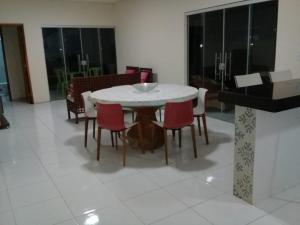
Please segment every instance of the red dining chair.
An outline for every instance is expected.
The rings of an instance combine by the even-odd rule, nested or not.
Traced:
[[[124,114],[122,108],[120,104],[105,104],[97,103],[97,119],[98,127],[97,148],[97,159],[99,162],[100,158],[100,151],[101,137],[101,133],[102,129],[106,129],[116,133],[121,133],[120,139],[123,141],[123,166],[126,166],[127,144],[126,142],[128,138],[125,131],[135,125],[139,126],[138,127],[138,132],[139,138],[142,138],[142,134],[140,125],[137,123],[129,124],[125,124],[124,118]]]
[[[152,69],[150,68],[140,68],[140,75],[141,83],[152,82]]]
[[[154,121],[154,123],[160,126],[164,129],[165,153],[165,156],[166,164],[168,164],[168,153],[167,130],[173,130],[171,131],[177,130],[181,133],[182,128],[188,126],[192,127],[191,128],[192,140],[194,152],[194,157],[197,158],[197,153],[195,135],[195,128],[193,122],[193,109],[192,100],[188,100],[190,101],[180,102],[172,102],[166,103],[165,108],[164,116],[164,120],[163,124]]]
[[[126,72],[124,73],[129,74],[135,74],[139,73],[140,69],[139,67],[130,66],[126,66]]]
[[[94,121],[93,122],[93,136],[95,139],[95,128],[97,116],[97,112],[95,108],[93,103],[89,100],[89,97],[92,92],[90,91],[86,91],[81,94],[82,99],[84,107],[85,113],[85,126],[84,143],[84,147],[87,147],[88,126],[90,120]],[[118,132],[115,132],[111,131],[111,139],[112,147],[116,147],[117,150],[117,138]],[[115,134],[115,144],[113,138],[114,132]]]

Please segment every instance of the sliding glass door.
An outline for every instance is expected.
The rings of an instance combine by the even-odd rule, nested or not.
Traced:
[[[101,32],[96,28],[84,28],[86,29],[81,29],[82,45],[82,60],[86,60],[86,65],[83,69],[87,68],[97,70],[99,70],[99,74],[102,74],[102,65],[101,61],[100,44],[99,32]]]
[[[110,29],[106,29],[104,28],[100,30],[101,53],[102,59],[103,73],[106,74],[113,74],[117,72],[116,63],[116,52],[115,39],[115,35],[114,30]]]
[[[97,76],[107,74],[116,74],[116,60],[115,39],[114,28],[67,28],[42,28],[43,37],[47,70],[50,94],[52,100],[64,98],[65,96],[65,90],[68,84],[73,77],[82,76]]]
[[[203,87],[208,88],[208,107],[213,107],[227,110],[218,100],[218,92],[225,90],[229,90],[235,88],[235,83],[234,76],[257,72],[273,71],[275,63],[276,36],[278,1],[274,0],[247,5],[238,6],[215,10],[211,10],[201,13],[188,16],[188,28],[189,72],[189,84],[198,88]]]
[[[80,61],[79,61],[82,55],[82,51],[80,33],[80,29],[78,28],[63,28],[62,31],[63,40],[65,57],[66,69],[67,72],[81,72]]]
[[[55,90],[58,88],[57,85],[59,81],[60,78],[58,77],[59,71],[65,72],[64,53],[62,39],[61,33],[61,29],[59,28],[46,28],[48,29],[43,29],[43,32],[44,46],[46,63],[47,67],[47,71],[49,87],[50,90]]]
[[[252,27],[251,25],[250,46],[249,73],[252,73],[264,71],[273,71],[275,66],[275,55],[277,27],[277,19],[278,5],[272,1],[261,4],[255,4],[251,6],[251,19]]]
[[[249,6],[242,6],[228,9],[224,10],[225,16],[225,26],[224,49],[224,60],[223,60],[225,64],[223,80],[224,84],[223,91],[225,87],[229,89],[235,88],[234,75],[240,75],[247,74],[247,65],[248,43],[248,39],[249,25],[248,27],[249,19]]]

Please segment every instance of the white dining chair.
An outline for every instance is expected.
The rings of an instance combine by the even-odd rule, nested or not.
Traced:
[[[95,108],[93,103],[89,100],[89,97],[92,92],[90,91],[86,91],[81,94],[84,107],[85,113],[85,133],[84,146],[87,147],[87,143],[88,125],[89,121],[92,120],[93,122],[93,136],[95,139],[95,128],[96,124],[97,112]]]
[[[209,144],[207,128],[206,119],[206,95],[208,90],[204,88],[199,88],[198,93],[198,102],[197,106],[193,109],[193,114],[194,118],[198,118],[197,119],[199,134],[201,137],[201,131],[200,116],[202,119],[206,144]]]

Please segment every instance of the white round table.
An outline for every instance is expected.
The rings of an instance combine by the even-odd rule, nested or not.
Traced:
[[[196,98],[198,94],[198,90],[193,87],[175,84],[158,84],[158,86],[149,92],[141,92],[137,90],[131,85],[118,86],[93,92],[90,96],[90,98],[95,104],[96,102],[103,103],[116,103],[120,104],[124,107],[129,107],[134,109],[137,113],[135,121],[141,123],[143,139],[141,141],[138,137],[137,127],[131,128],[128,132],[131,142],[139,145],[145,149],[154,149],[164,144],[163,130],[158,127],[153,125],[152,121],[156,121],[155,111],[160,107],[169,102],[190,100]]]
[[[106,103],[104,102],[114,103],[118,103],[125,107],[152,107],[165,105],[164,104],[169,101],[183,101],[196,98],[198,91],[195,87],[186,86],[175,84],[159,84],[156,88],[148,92],[141,92],[137,90],[131,85],[118,86],[97,91],[93,92],[90,97],[95,102],[99,102]]]

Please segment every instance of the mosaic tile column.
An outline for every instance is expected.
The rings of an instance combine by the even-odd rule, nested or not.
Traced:
[[[235,108],[235,137],[234,160],[234,175],[233,194],[237,197],[242,199],[247,202],[251,204],[253,203],[253,189],[254,167],[255,144],[256,132],[256,111],[255,109],[237,106]]]

